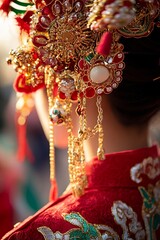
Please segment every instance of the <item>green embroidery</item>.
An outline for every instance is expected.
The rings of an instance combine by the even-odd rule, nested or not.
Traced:
[[[84,238],[81,239],[90,239],[90,237],[95,238],[99,236],[100,236],[100,234],[98,230],[94,227],[94,225],[88,223],[80,214],[76,213],[70,213],[72,214],[68,214],[64,215],[64,219],[71,223],[80,227],[81,227],[81,230],[78,230],[71,232],[70,236],[72,236],[70,237],[76,236],[77,233],[82,234],[80,235],[84,237]]]
[[[74,225],[80,227],[79,229],[73,229],[64,234],[58,233],[60,232],[53,233],[51,229],[48,228],[43,226],[43,227],[38,228],[38,231],[44,236],[45,240],[63,239],[63,235],[69,237],[68,239],[76,240],[81,239],[87,240],[94,239],[100,239],[101,234],[100,233],[96,228],[94,225],[90,224],[78,213],[72,213],[68,214],[63,214],[64,219]]]
[[[160,227],[160,215],[159,214],[155,214],[153,224],[153,229],[156,230]]]
[[[139,190],[143,198],[143,202],[142,213],[146,229],[148,238],[150,240],[154,240],[156,239],[155,234],[156,230],[159,228],[160,224],[160,217],[159,200],[160,200],[158,196],[157,197],[157,192],[159,192],[160,190],[159,185],[160,183],[158,182],[157,182],[155,187],[151,185],[148,186],[148,190],[147,190],[143,187],[139,187]]]
[[[152,196],[148,193],[144,187],[140,187],[139,190],[143,198],[145,208],[149,211],[153,211],[152,210],[156,202],[154,196]]]
[[[111,210],[115,220],[117,224],[121,226],[123,233],[121,239],[118,235],[113,229],[106,225],[97,224],[93,224],[89,223],[78,213],[74,212],[67,214],[63,214],[64,221],[67,221],[74,226],[79,227],[77,228],[70,227],[72,229],[64,233],[56,232],[55,233],[49,228],[45,226],[40,227],[37,229],[43,236],[45,240],[65,240],[63,239],[69,240],[69,239],[73,240],[77,240],[81,239],[86,240],[100,240],[104,239],[108,240],[133,239],[132,237],[134,234],[135,240],[139,240],[139,239],[143,240],[147,238],[147,240],[156,240],[156,232],[160,225],[160,181],[158,181],[155,186],[149,185],[147,190],[143,187],[139,187],[140,193],[143,199],[142,214],[145,226],[145,231],[142,227],[140,222],[138,222],[137,215],[130,206],[120,201],[116,201],[113,205]]]
[[[67,232],[63,234],[59,232],[57,232],[53,233],[51,229],[47,227],[43,226],[38,228],[37,230],[42,234],[45,240],[59,240],[66,239],[77,240],[81,239],[86,240],[100,240],[104,239],[115,240],[119,240],[119,235],[118,237],[117,233],[107,226],[103,225],[90,224],[78,213],[72,212],[74,213],[67,214],[63,214],[64,219],[69,222],[75,226],[77,226],[80,228],[73,228]]]

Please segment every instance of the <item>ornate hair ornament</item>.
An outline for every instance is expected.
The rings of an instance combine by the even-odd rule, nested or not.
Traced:
[[[68,152],[70,181],[73,192],[75,196],[81,195],[87,183],[85,172],[85,161],[83,145],[85,140],[98,133],[98,140],[99,146],[97,153],[99,159],[104,159],[103,138],[103,130],[102,125],[103,117],[103,113],[101,105],[102,98],[101,94],[109,94],[116,88],[122,80],[122,74],[125,66],[124,61],[123,45],[119,41],[120,37],[134,37],[138,38],[148,36],[153,28],[160,13],[160,4],[158,0],[62,0],[48,0],[42,1],[38,0],[28,4],[26,12],[21,15],[21,8],[22,2],[18,5],[18,11],[14,5],[14,12],[19,15],[16,18],[22,32],[25,31],[28,33],[27,38],[18,49],[11,51],[8,63],[14,66],[19,75],[14,84],[16,91],[25,94],[31,93],[41,88],[46,88],[49,105],[50,131],[50,148],[51,180],[53,183],[55,178],[54,169],[54,156],[53,125],[65,124],[68,132]],[[88,128],[86,117],[86,98],[97,97],[97,106],[98,112],[97,123],[93,129]],[[76,113],[79,118],[79,130],[76,137],[73,133],[73,122],[71,117],[72,105],[74,101],[77,106]],[[15,2],[11,2],[6,8],[5,1],[0,7],[8,12],[9,7]]]

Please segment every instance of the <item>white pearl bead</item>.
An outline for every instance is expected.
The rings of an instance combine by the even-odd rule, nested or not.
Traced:
[[[89,75],[91,76],[89,76],[92,82],[97,83],[101,83],[107,80],[108,79],[110,74],[108,68],[104,67],[106,66],[100,65],[98,65],[94,67],[90,70],[90,74]]]

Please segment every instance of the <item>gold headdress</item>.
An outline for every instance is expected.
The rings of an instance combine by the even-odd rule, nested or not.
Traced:
[[[53,124],[65,124],[68,132],[68,157],[70,180],[71,185],[74,195],[78,196],[82,194],[87,182],[85,174],[85,159],[83,145],[85,140],[98,133],[98,146],[97,155],[99,159],[104,159],[103,138],[103,130],[102,126],[103,114],[101,103],[102,99],[101,95],[111,93],[113,89],[117,88],[122,79],[122,72],[125,66],[124,61],[123,45],[119,42],[120,36],[140,38],[149,35],[153,28],[160,13],[160,4],[158,0],[62,0],[38,0],[28,5],[25,15],[16,18],[22,30],[28,31],[27,41],[14,51],[11,51],[8,63],[13,64],[19,75],[15,82],[15,87],[17,91],[27,94],[33,92],[42,87],[46,87],[49,106],[50,130],[50,157],[51,181],[54,181],[54,157]],[[87,126],[86,113],[86,99],[97,96],[97,105],[98,113],[97,122],[92,130]],[[73,125],[71,115],[71,109],[74,101],[77,105],[76,113],[79,118],[79,129],[76,137],[73,133]],[[19,9],[11,7],[17,14],[22,9],[19,5]]]

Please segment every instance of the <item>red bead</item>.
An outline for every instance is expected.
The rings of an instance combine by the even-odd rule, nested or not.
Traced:
[[[59,96],[61,99],[65,99],[66,98],[65,93],[61,92],[59,92]]]
[[[59,84],[55,83],[53,89],[53,95],[55,98],[58,94],[58,85]]]
[[[78,99],[78,92],[76,91],[74,91],[71,96],[71,98],[74,102],[75,101]]]
[[[85,90],[85,94],[87,98],[93,98],[95,95],[95,89],[93,87],[89,87]]]
[[[83,80],[84,82],[88,82],[89,80],[87,76],[83,76]]]
[[[124,58],[124,54],[123,53],[119,53],[114,57],[113,62],[113,63],[117,63],[121,62]]]
[[[78,63],[79,68],[82,69],[84,68],[84,60],[82,58]]]
[[[36,60],[38,58],[38,54],[35,52],[33,52],[33,56],[32,54],[34,60]]]

